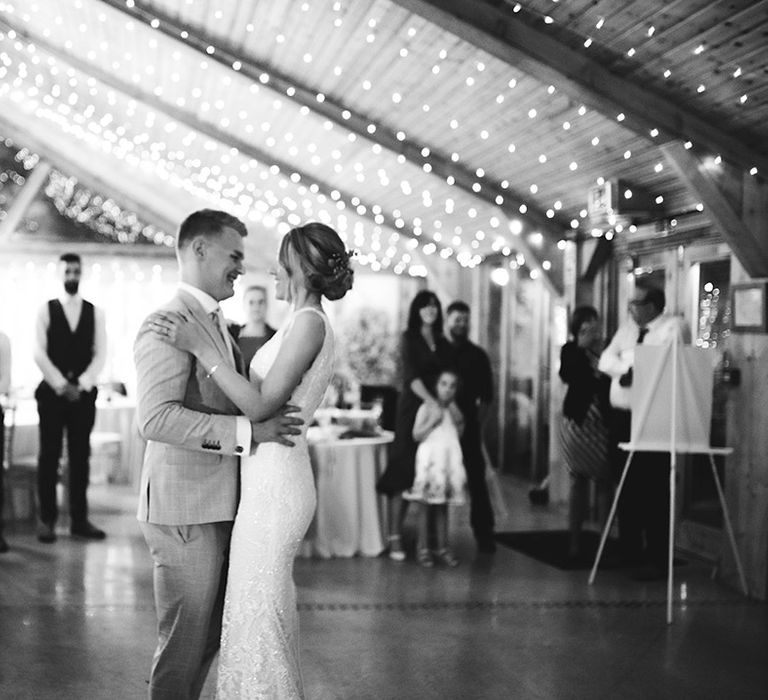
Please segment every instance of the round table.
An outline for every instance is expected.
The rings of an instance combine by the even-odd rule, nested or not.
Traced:
[[[317,510],[300,550],[300,556],[313,556],[321,558],[363,556],[377,556],[384,550],[383,521],[383,508],[375,488],[376,480],[386,466],[388,445],[393,439],[393,433],[384,430],[379,436],[341,439],[323,429],[310,428],[308,433],[309,451],[317,488]]]

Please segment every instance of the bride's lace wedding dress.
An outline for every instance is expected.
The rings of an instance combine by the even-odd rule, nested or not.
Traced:
[[[284,336],[298,313],[319,313],[325,322],[325,337],[320,351],[288,401],[301,408],[302,434],[294,439],[294,448],[268,443],[261,444],[254,455],[244,458],[241,465],[241,496],[232,534],[217,686],[217,700],[266,698],[270,700],[303,698],[303,693],[298,654],[298,619],[293,571],[294,558],[312,518],[316,502],[315,488],[306,441],[306,428],[323,397],[333,372],[334,346],[332,329],[325,315],[313,309],[306,308],[298,311],[257,353],[251,362],[251,375],[265,376],[279,353]]]

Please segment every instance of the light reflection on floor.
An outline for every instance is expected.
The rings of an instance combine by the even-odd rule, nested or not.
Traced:
[[[299,593],[304,677],[309,698],[391,699],[398,698],[763,698],[768,684],[768,614],[766,606],[745,600],[737,592],[711,579],[711,567],[692,561],[676,573],[675,623],[665,625],[665,582],[637,583],[621,571],[600,571],[594,586],[587,586],[587,572],[556,570],[502,546],[494,557],[475,557],[464,511],[459,511],[452,528],[462,563],[456,570],[423,570],[410,561],[400,565],[383,558],[320,561],[297,559],[295,573]],[[130,488],[101,486],[91,488],[93,520],[110,534],[104,542],[89,543],[70,539],[64,523],[54,546],[37,543],[31,526],[12,526],[6,534],[13,550],[0,558],[0,698],[78,698],[119,700],[144,697],[155,631],[150,559],[133,515],[136,500]],[[504,480],[512,514],[504,529],[562,528],[565,518],[561,509],[532,509],[520,487]],[[203,697],[213,697],[210,681]]]

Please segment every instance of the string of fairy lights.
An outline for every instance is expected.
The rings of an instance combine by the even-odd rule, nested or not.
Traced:
[[[440,231],[441,222],[437,220],[432,222],[432,228],[436,229],[431,236],[432,240],[428,240],[422,244],[421,252],[425,255],[437,253],[444,258],[450,258],[454,253],[454,246],[459,247],[463,242],[461,230],[454,230],[450,245],[442,244],[444,233]],[[456,257],[460,264],[467,266],[474,266],[482,262],[482,256],[471,251],[479,249],[481,242],[487,237],[484,229],[478,226],[476,230],[474,239],[470,242],[469,251],[456,251]],[[496,234],[493,240],[492,249],[508,256],[512,251],[511,246],[500,236]],[[410,227],[415,236],[420,236],[423,231],[421,217],[415,217],[410,223]],[[488,225],[491,230],[499,228],[505,217],[495,215],[490,217]],[[395,228],[402,228],[406,226],[406,220],[396,209],[393,213]],[[404,270],[406,265],[409,261],[409,253],[405,253],[399,264],[393,265],[396,272]],[[513,235],[520,235],[517,229],[521,226],[518,221],[512,221],[510,225]],[[476,219],[478,215],[476,207],[470,207],[467,212],[469,219]],[[542,239],[541,234],[533,232],[531,240],[540,247]],[[448,198],[445,202],[445,210],[450,213],[454,206],[454,200]],[[412,240],[407,242],[407,248],[414,250],[419,245]],[[259,80],[263,84],[268,84],[270,80],[269,75],[262,75]],[[422,204],[427,206],[431,203],[427,192],[423,198]],[[425,163],[421,168],[427,173],[430,168],[429,163]],[[400,189],[407,190],[408,182],[403,181]],[[521,213],[526,213],[527,205],[520,205]],[[382,184],[386,184],[390,178],[385,175]],[[550,268],[550,263],[545,260],[544,269]],[[373,260],[371,264],[374,270],[377,265],[377,261]],[[458,160],[458,154],[452,154],[452,160]],[[374,144],[373,149],[375,153],[380,144]],[[388,262],[386,258],[382,261],[382,266],[386,266]],[[503,182],[502,186],[507,187],[509,183]],[[398,138],[404,138],[403,134],[399,133]],[[478,175],[482,175],[482,170],[478,169]],[[355,136],[350,132],[347,138]],[[477,183],[475,190],[481,187]],[[213,48],[207,53],[214,53]],[[119,68],[116,64],[112,68]],[[369,132],[375,131],[372,127]],[[521,258],[517,255],[516,261]],[[375,206],[370,208],[375,211]],[[423,149],[425,154],[428,150]],[[379,217],[380,213],[374,216]]]
[[[393,233],[385,237],[383,227],[377,225],[367,232],[355,214],[361,205],[353,196],[347,203],[336,189],[325,195],[316,184],[304,185],[295,173],[286,176],[273,164],[267,168],[256,168],[259,164],[252,159],[239,167],[243,174],[255,169],[259,180],[277,180],[272,189],[257,188],[258,180],[227,177],[214,158],[206,158],[207,166],[198,158],[188,158],[180,148],[169,152],[165,144],[153,143],[145,130],[132,139],[126,138],[130,127],[121,124],[113,130],[104,127],[115,121],[111,113],[99,117],[93,102],[80,111],[76,109],[78,78],[74,69],[66,68],[64,74],[72,91],[64,104],[60,99],[64,93],[59,81],[53,81],[47,93],[36,88],[20,94],[21,82],[27,72],[26,64],[20,62],[15,80],[0,87],[0,94],[18,88],[12,96],[17,103],[25,103],[36,115],[58,123],[66,134],[89,142],[100,151],[111,151],[114,145],[117,154],[132,166],[152,168],[153,173],[213,204],[234,203],[239,214],[282,232],[308,218],[317,218],[333,225],[356,249],[366,245],[369,252],[358,255],[358,261],[376,271],[391,266],[394,272],[426,276],[426,269],[414,261],[412,252],[419,242]],[[43,63],[32,45],[26,47],[32,55],[31,61],[37,68],[37,84],[41,83],[41,67],[47,64],[53,77],[62,74],[57,62],[50,58]],[[225,151],[219,161],[227,165],[238,155],[223,145],[207,141],[204,145],[209,153],[218,146]],[[6,51],[0,56],[2,77],[6,77],[12,63]],[[142,107],[135,102],[130,102],[126,111],[126,122],[130,122]],[[300,197],[280,196],[276,190],[287,189],[289,182]],[[149,126],[159,117],[149,109],[145,115],[145,125]],[[99,93],[95,81],[90,81],[89,96],[94,97]],[[191,131],[187,133],[188,146],[198,137]],[[114,105],[118,100],[111,91],[106,98]],[[172,121],[165,124],[165,131],[174,131]],[[182,161],[187,168],[183,173],[177,172]]]
[[[650,56],[656,58],[657,54],[652,45],[658,40],[661,34],[658,24],[649,20],[644,26],[637,25],[635,34],[620,37],[619,41],[625,38],[624,57],[639,62],[645,60]],[[746,73],[738,62],[726,65],[718,65],[718,71],[712,71],[710,66],[705,66],[701,73],[709,76],[712,80],[721,74],[730,75],[735,84],[736,103],[741,106],[747,105],[750,99]],[[518,2],[513,5],[512,12],[516,14],[523,12],[542,21],[545,26],[556,26],[558,21],[551,11],[543,10]],[[593,32],[584,38],[582,46],[586,50],[599,45],[597,37],[610,26],[612,19],[599,13],[594,23]],[[710,46],[707,41],[696,41],[694,46],[690,50],[692,55],[704,58]],[[706,82],[699,82],[694,86],[689,86],[690,91],[700,95],[707,91]],[[660,69],[662,78],[666,81],[672,80],[676,77],[668,65]],[[757,176],[759,171],[755,165],[747,169],[750,175]],[[659,134],[658,129],[650,129],[649,136],[655,139]],[[616,114],[616,120],[620,122],[625,120],[626,114]],[[720,153],[711,157],[718,162],[721,158]],[[690,149],[693,144],[686,140],[686,148]],[[551,0],[552,4],[559,5],[561,0]],[[567,21],[572,22],[573,18],[570,14]],[[624,154],[628,159],[632,154]],[[664,14],[659,19],[664,20]],[[658,172],[659,164],[655,166]]]
[[[67,175],[56,169],[52,169],[43,190],[44,195],[49,199],[59,214],[75,224],[85,227],[104,241],[134,245],[150,243],[158,246],[173,247],[175,240],[173,236],[155,225],[144,221],[138,213],[122,206],[114,199],[83,185],[73,176]],[[26,183],[27,175],[40,161],[39,155],[26,147],[15,144],[12,139],[0,137],[0,153],[4,166],[0,174],[0,221],[5,218],[16,194]],[[27,231],[34,233],[39,229],[39,222],[33,215],[24,219],[22,224]]]
[[[640,61],[656,53],[647,45],[652,44],[654,37],[659,37],[656,24],[649,22],[639,34],[631,37],[625,32],[621,36],[629,41],[629,46],[625,47],[625,58]],[[556,26],[558,22],[554,11],[562,8],[539,9],[531,3],[525,4],[517,2],[511,8],[514,14],[523,13],[542,22],[545,27]],[[610,214],[604,225],[592,227],[589,232],[592,237],[604,237],[609,240],[626,229],[625,223],[620,222],[615,214]],[[591,47],[600,45],[594,37],[599,37],[600,31],[610,27],[611,18],[600,13],[595,21],[593,33],[586,36],[583,41],[583,48],[588,51]],[[719,70],[713,73],[710,68],[702,72],[711,76],[721,72],[729,73],[734,81],[746,78],[745,72],[740,65],[734,64],[729,66],[719,66]],[[721,165],[723,157],[719,154],[704,158],[704,166],[709,169],[716,169]],[[697,41],[690,52],[697,57],[703,56],[709,47],[706,41]],[[749,99],[748,90],[740,84],[738,90],[738,105],[745,106]],[[664,218],[673,229],[677,224],[677,216],[660,213],[657,218]],[[673,78],[673,72],[668,66],[662,69],[662,77],[666,82]],[[695,85],[695,92],[700,95],[708,90],[704,82]],[[661,206],[665,201],[664,194],[656,194],[653,199],[655,204]],[[562,19],[563,27],[567,22],[572,28],[574,20],[573,14],[569,12],[568,16]],[[654,173],[661,173],[666,165],[659,161],[653,165]],[[752,177],[757,176],[759,171],[755,165],[746,169]],[[659,136],[658,128],[651,128],[648,134],[653,140]],[[616,122],[623,122],[627,119],[625,113],[617,113]],[[575,231],[579,229],[579,220],[575,218],[571,222],[571,228]],[[699,202],[694,205],[695,211],[701,212],[705,209],[703,203]],[[562,124],[562,128],[567,131],[571,129],[571,121],[565,120]],[[632,150],[626,150],[623,154],[625,160],[631,159],[633,155]],[[626,227],[631,234],[637,231],[637,226],[629,223]],[[692,141],[686,140],[683,145],[689,151],[693,146]],[[605,177],[597,177],[597,186],[605,185]],[[632,195],[631,191],[625,191],[620,196],[628,200]],[[593,146],[597,146],[601,140],[596,135],[591,142]],[[584,219],[587,212],[583,208],[579,213],[579,218]],[[569,166],[571,170],[577,170],[578,164],[574,161]],[[586,113],[586,107],[582,105],[579,109],[580,114]],[[565,244],[560,240],[558,247],[564,250]],[[559,0],[552,0],[552,5],[560,5]]]
[[[117,144],[119,156],[135,167],[152,167],[155,174],[214,206],[231,209],[234,201],[236,213],[251,221],[256,221],[282,232],[308,218],[318,218],[336,226],[342,235],[357,247],[367,244],[372,252],[358,256],[360,263],[370,265],[373,270],[383,269],[390,264],[386,257],[382,263],[374,254],[382,248],[381,228],[376,228],[366,236],[358,221],[347,227],[347,218],[343,212],[333,217],[327,208],[317,211],[306,197],[311,191],[321,205],[328,203],[341,212],[347,208],[337,191],[327,197],[317,192],[317,187],[300,185],[296,188],[299,195],[305,196],[303,216],[295,211],[299,206],[287,197],[279,198],[273,189],[260,189],[254,179],[243,185],[241,180],[228,182],[217,165],[203,166],[199,160],[190,162],[200,169],[194,172],[179,173],[173,161],[184,157],[180,151],[169,153],[169,162],[157,157],[157,150],[150,145],[148,151],[135,146],[146,139],[129,139],[121,138]],[[113,133],[94,126],[98,121],[85,125],[87,116],[74,113],[74,124],[67,120],[74,110],[65,115],[32,101],[37,114],[58,123],[67,135],[84,140],[103,150],[105,143],[98,140],[96,135],[105,135],[109,139]],[[111,210],[115,204],[103,196],[91,194],[88,208],[105,233],[103,222],[110,218],[110,213],[102,210],[106,207]],[[405,268],[411,261],[412,242],[406,239],[400,246],[410,245],[393,266],[397,273],[426,274],[422,267]],[[134,225],[128,234],[117,225],[112,232],[112,238],[119,242],[131,242],[136,239],[137,231]],[[400,237],[391,236],[384,254],[394,255],[397,251],[395,244],[400,243]],[[143,237],[153,238],[160,233],[151,228],[141,227]],[[275,169],[262,169],[258,177],[263,180],[276,174]],[[57,206],[66,215],[71,209],[56,196]],[[280,178],[275,189],[284,189],[289,178]],[[70,175],[61,181],[72,183],[77,180]],[[80,188],[81,194],[89,190]],[[227,153],[222,157],[227,161]]]
[[[22,41],[12,29],[2,35],[25,60],[14,60],[6,49],[0,56],[0,78],[16,74],[0,88],[39,117],[55,122],[66,132],[120,158],[134,167],[151,167],[159,178],[213,203],[227,200],[267,227],[285,228],[310,215],[333,224],[356,246],[368,250],[359,260],[373,269],[391,269],[398,273],[419,271],[412,254],[456,259],[463,266],[472,267],[482,263],[485,247],[510,259],[510,267],[535,266],[514,244],[524,235],[529,248],[546,252],[548,239],[538,230],[526,231],[523,223],[500,210],[471,201],[464,193],[435,197],[429,189],[417,190],[416,172],[429,173],[436,169],[438,153],[424,144],[419,162],[408,162],[402,153],[396,155],[398,175],[382,167],[370,175],[361,157],[347,158],[345,145],[362,138],[353,129],[344,133],[329,119],[321,123],[329,146],[313,140],[302,154],[295,131],[279,129],[286,113],[279,93],[274,93],[277,77],[264,70],[255,81],[243,81],[243,62],[229,59],[227,74],[215,73],[228,90],[247,85],[248,93],[262,98],[271,90],[271,118],[256,124],[247,109],[232,114],[227,101],[208,96],[199,85],[189,96],[177,96],[174,105],[181,109],[194,100],[209,120],[224,129],[237,128],[250,137],[260,133],[266,149],[285,150],[293,158],[306,158],[314,167],[329,161],[336,176],[350,171],[352,182],[378,181],[383,187],[398,186],[404,198],[414,197],[418,203],[386,212],[384,205],[346,196],[338,190],[326,193],[318,182],[298,172],[284,173],[278,164],[246,161],[237,153],[190,130],[180,138],[181,125],[131,101],[118,118],[123,99],[91,78],[85,78],[50,54],[43,58],[32,40]],[[0,2],[0,9],[30,26],[36,21],[46,39],[65,23],[58,6],[40,0],[31,2]],[[84,48],[88,62],[102,62],[116,73],[134,65],[128,83],[137,85],[158,77],[150,59],[142,69],[133,53],[118,56],[105,40]],[[123,19],[127,34],[150,30],[147,46],[156,51],[159,42],[151,30],[163,29],[157,17],[146,25],[101,6],[93,15],[102,26]],[[585,230],[595,236],[620,234],[623,224],[589,228],[587,208],[583,208],[567,222],[573,234]],[[490,169],[475,167],[472,193],[511,191],[510,181],[491,182]],[[410,26],[398,54],[405,63],[412,56],[423,62],[417,26]],[[386,154],[385,125],[370,121],[365,131],[374,155]],[[198,63],[201,75],[210,75],[226,49],[210,43]],[[165,82],[156,80],[151,94],[158,99],[172,99],[172,86],[182,80],[177,70],[169,69]],[[348,2],[330,2],[329,31],[345,26]],[[499,110],[513,97],[518,79],[509,77],[494,99]],[[488,65],[479,58],[464,82],[468,89],[482,82]],[[565,132],[589,112],[585,105],[574,105],[561,124]],[[449,52],[441,48],[430,70],[433,76],[451,68]],[[370,17],[366,23],[366,44],[376,45],[381,17]],[[553,221],[566,214],[563,200],[555,199],[543,214]],[[509,142],[506,153],[530,156],[532,145]],[[450,216],[459,213],[469,225],[445,226],[439,210]],[[195,50],[199,38],[183,30],[177,40]],[[529,120],[544,118],[546,104],[528,109]],[[91,31],[85,22],[77,24],[78,38],[85,42]],[[452,133],[462,134],[463,124],[454,116],[447,125]],[[396,91],[389,96],[393,105],[403,105],[409,97]],[[517,209],[524,217],[535,205],[522,200]],[[485,127],[474,139],[487,142],[494,134]],[[362,89],[376,92],[376,80],[364,78]],[[465,160],[457,150],[448,157],[459,168]],[[548,153],[532,155],[540,166],[552,160]],[[545,189],[533,181],[527,189],[533,197]],[[355,116],[345,108],[336,123],[353,120]],[[402,129],[395,134],[398,142],[409,142],[411,137]],[[214,19],[223,23],[228,14],[221,9],[213,11]],[[315,57],[305,51],[301,59],[310,69]],[[500,192],[491,200],[498,208],[507,203]],[[315,102],[327,106],[331,98],[318,92]],[[285,43],[286,37],[277,31],[272,39],[277,46]],[[298,88],[282,85],[286,97],[293,98]],[[426,120],[433,110],[426,102],[419,109]],[[559,92],[550,84],[545,95],[553,101]],[[565,165],[573,173],[581,167],[575,159]],[[34,72],[35,86],[25,88],[24,81]],[[304,103],[299,112],[305,118],[313,111]],[[76,42],[68,38],[62,46],[70,52]],[[546,256],[540,264],[544,272],[552,267]],[[304,1],[298,10],[309,13],[312,5]],[[99,111],[98,98],[113,109]],[[337,64],[333,74],[341,76],[346,68]],[[656,205],[664,204],[664,194],[655,194]],[[181,65],[181,53],[177,49],[171,56]],[[446,184],[456,185],[456,176],[447,175]],[[83,10],[83,0],[74,0],[74,9]],[[252,23],[244,27],[248,34],[258,31]],[[49,82],[40,78],[44,67],[49,71]],[[596,148],[602,141],[596,134],[590,144]],[[655,174],[665,168],[660,161],[653,166]],[[556,248],[565,249],[565,231]],[[626,148],[623,159],[629,161],[634,153]],[[137,9],[137,3],[127,0],[126,8]],[[419,215],[405,216],[406,209],[419,211]],[[158,128],[165,132],[162,141],[156,138]],[[227,36],[213,27],[212,36]],[[144,131],[135,123],[144,116]],[[522,4],[517,2],[512,11],[521,12]],[[606,18],[600,18],[598,30],[605,26]],[[544,14],[546,26],[555,22]]]
[[[54,169],[50,174],[45,193],[51,200],[59,213],[72,221],[85,226],[106,239],[123,244],[133,244],[148,242],[158,246],[173,247],[176,238],[153,224],[144,222],[135,211],[123,208],[114,200],[81,185],[75,177],[66,175]]]
[[[625,42],[624,57],[640,61],[654,54],[652,43],[660,37],[658,23],[648,20],[643,27],[637,26],[637,32]],[[746,75],[741,65],[735,63],[726,67],[733,80],[739,81],[736,100],[739,105],[746,105],[749,100],[749,91],[745,81]],[[592,32],[583,39],[583,48],[588,49],[596,44],[596,39],[604,29],[609,28],[612,19],[600,13],[594,23]],[[515,3],[511,11],[516,14],[524,11],[542,21],[547,26],[554,25],[558,22],[551,12],[538,10],[530,6],[524,7],[522,3]],[[697,41],[691,51],[694,56],[703,56],[710,47],[706,41]],[[661,77],[666,81],[674,78],[673,71],[669,66],[661,69]],[[707,86],[704,81],[695,85],[694,89],[697,94],[701,94],[707,91]],[[758,170],[755,166],[749,169],[751,175],[757,175]],[[551,0],[552,4],[556,5],[560,4],[558,0]],[[712,79],[717,74],[707,71]]]

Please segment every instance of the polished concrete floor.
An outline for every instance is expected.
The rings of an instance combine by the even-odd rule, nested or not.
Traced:
[[[622,570],[600,571],[593,587],[587,584],[587,572],[558,570],[502,546],[495,555],[475,556],[463,509],[453,523],[455,548],[462,561],[458,568],[425,570],[410,561],[399,565],[383,557],[325,561],[297,560],[295,576],[299,591],[304,678],[308,697],[315,700],[567,698],[768,698],[768,608],[711,579],[711,567],[694,560],[676,570],[675,623],[665,624],[665,582],[638,583]],[[39,545],[29,524],[6,528],[11,551],[0,556],[0,699],[142,699],[155,638],[150,559],[133,516],[135,497],[127,487],[95,486],[91,488],[93,520],[109,532],[106,542],[88,543],[72,540],[63,528],[55,545]],[[563,510],[530,506],[522,486],[504,479],[511,515],[499,529],[516,530],[563,527]],[[214,696],[209,681],[204,697]]]

